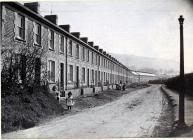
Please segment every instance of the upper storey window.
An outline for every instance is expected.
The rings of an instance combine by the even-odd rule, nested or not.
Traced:
[[[50,38],[49,42],[50,40],[50,44],[49,48],[50,50],[54,50],[54,31],[50,30]]]
[[[60,52],[63,53],[64,53],[64,36],[61,35],[60,38]]]
[[[35,42],[36,44],[41,45],[41,25],[37,23],[36,22],[35,29]]]
[[[89,56],[90,51],[88,49],[87,51],[87,62],[89,62],[89,60],[90,54]]]
[[[85,49],[86,48],[82,47],[82,59],[84,62],[85,58]]]
[[[91,62],[93,65],[94,61],[94,53],[92,51],[91,56]]]
[[[79,45],[77,43],[76,48],[76,57],[78,60],[79,56]]]
[[[18,36],[16,37],[20,37],[18,38],[24,40],[25,38],[25,17],[19,14],[18,13],[17,22],[17,34]]]
[[[71,57],[72,55],[72,41],[70,39],[69,44],[69,48],[68,52]]]

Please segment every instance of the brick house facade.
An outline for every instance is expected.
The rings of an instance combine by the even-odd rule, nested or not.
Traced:
[[[45,53],[41,58],[41,71],[39,77],[41,82],[43,76],[43,72],[47,72],[47,78],[49,82],[50,88],[55,84],[61,92],[61,90],[77,89],[81,87],[87,87],[111,85],[122,82],[122,83],[126,83],[129,79],[130,74],[130,70],[116,59],[111,56],[97,46],[92,42],[88,42],[88,37],[80,37],[80,32],[76,32],[70,33],[70,25],[57,25],[57,15],[48,15],[44,17],[38,14],[39,3],[27,3],[23,5],[19,3],[15,2],[2,2],[1,5],[1,30],[2,50],[6,48],[14,48],[15,52],[19,53],[20,48],[40,47]],[[36,77],[38,79],[38,73]]]

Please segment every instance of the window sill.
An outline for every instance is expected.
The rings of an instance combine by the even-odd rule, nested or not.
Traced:
[[[35,46],[42,48],[42,46],[40,44],[34,43],[34,47]]]
[[[50,48],[49,49],[50,51],[54,51],[54,49]]]
[[[68,54],[69,57],[74,57],[72,55]]]
[[[64,55],[64,52],[60,51],[59,53]]]
[[[53,81],[49,81],[49,84],[55,84],[57,83]]]
[[[15,37],[16,40],[22,42],[26,43],[26,40],[23,39],[19,37]]]

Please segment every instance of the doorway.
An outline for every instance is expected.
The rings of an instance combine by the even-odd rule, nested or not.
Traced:
[[[79,66],[76,66],[76,86],[78,89],[79,85]]]
[[[64,89],[64,63],[60,63],[60,90],[63,91]]]
[[[89,88],[89,69],[87,69],[87,85]]]

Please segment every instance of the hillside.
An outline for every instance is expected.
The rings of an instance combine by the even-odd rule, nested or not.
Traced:
[[[164,59],[154,58],[138,56],[133,55],[121,54],[110,54],[116,58],[125,65],[131,69],[144,71],[154,73],[160,74],[161,73],[174,74],[178,73],[179,65],[177,61],[170,60]]]

